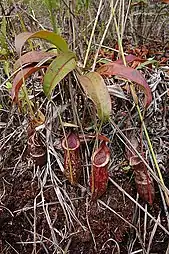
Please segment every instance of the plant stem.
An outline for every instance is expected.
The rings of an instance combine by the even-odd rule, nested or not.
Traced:
[[[31,102],[29,98],[27,90],[25,85],[25,81],[22,86],[22,88],[25,98],[27,104],[29,109],[30,114],[32,118],[35,118],[34,112],[32,108]]]

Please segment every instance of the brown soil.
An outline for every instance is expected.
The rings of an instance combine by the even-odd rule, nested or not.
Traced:
[[[28,169],[27,171],[15,178],[9,176],[9,172],[5,172],[8,174],[4,178],[8,183],[4,197],[2,198],[3,208],[1,208],[0,228],[1,250],[2,253],[16,253],[12,249],[12,247],[20,253],[32,253],[32,244],[21,244],[21,242],[29,242],[33,241],[33,235],[31,232],[33,229],[33,208],[26,211],[17,211],[25,207],[33,207],[34,199],[40,190],[36,179],[32,179],[32,172]],[[77,216],[82,224],[86,228],[84,231],[78,223],[74,222],[75,229],[71,229],[73,234],[69,249],[69,253],[99,253],[94,250],[93,240],[91,233],[92,232],[96,242],[96,246],[100,253],[111,253],[114,243],[110,241],[101,252],[103,244],[109,239],[114,239],[119,243],[123,241],[124,236],[130,227],[110,211],[101,205],[94,203],[89,200],[87,209],[86,204],[86,196],[80,200],[76,200]],[[115,186],[109,185],[108,192],[103,197],[104,202],[107,203],[114,210],[122,216],[128,221],[132,221],[133,205],[129,199],[125,199]],[[41,206],[40,208],[37,208],[37,215],[36,223],[37,233],[42,234],[43,230],[43,236],[50,239],[50,230]],[[64,227],[65,217],[59,204],[49,206],[49,214],[55,221],[56,228],[59,230]],[[46,203],[56,202],[55,195],[52,187],[48,187],[44,193]],[[124,189],[128,191],[132,192],[131,186],[125,178],[122,181]],[[75,187],[67,186],[75,194],[71,193],[72,196],[78,194],[79,190]],[[45,244],[50,254],[53,253],[50,242]],[[37,244],[38,253],[44,253],[43,246]],[[61,246],[64,247],[69,239],[66,239]],[[8,209],[12,212],[14,216],[12,216]],[[37,198],[37,203],[41,200]],[[88,224],[91,228],[90,232]],[[3,185],[0,186],[3,190]]]
[[[32,170],[28,169],[20,175],[13,177],[9,169],[0,173],[3,174],[3,181],[1,181],[1,193],[3,193],[4,183],[5,180],[5,193],[1,200],[0,213],[1,213],[0,222],[0,249],[1,253],[32,253],[33,249],[33,235],[34,213],[33,206],[35,197],[40,191],[37,179],[33,179]],[[77,222],[73,221],[73,226],[69,226],[69,234],[59,246],[64,249],[69,242],[68,254],[78,253],[82,253],[86,254],[103,253],[107,254],[112,253],[118,253],[115,242],[116,241],[120,247],[121,253],[128,253],[127,248],[127,240],[135,234],[129,225],[108,209],[101,204],[90,201],[88,194],[83,197],[72,201],[76,209],[76,215],[80,222],[85,227],[85,231]],[[134,207],[133,202],[126,198],[122,194],[116,187],[109,183],[108,190],[101,200],[117,213],[130,223],[132,222]],[[49,240],[44,239],[51,239],[51,232],[44,213],[43,207],[36,207],[36,231],[39,236],[39,240],[43,234],[43,244],[37,244],[36,253],[54,253],[54,247]],[[61,207],[55,195],[53,187],[49,185],[44,192],[45,203],[49,204],[48,209],[50,217],[53,222],[53,227],[61,232],[66,224],[65,216]],[[153,240],[152,253],[165,253],[168,242],[166,235],[161,229],[158,229]],[[127,191],[130,195],[135,196],[135,190],[130,182],[130,178],[122,172],[114,174],[115,181]],[[73,187],[67,184],[67,192],[71,191],[71,197],[80,197],[81,190],[77,187]],[[159,206],[156,201],[152,208],[150,208],[152,214],[157,215],[160,210]],[[162,213],[161,218],[162,224],[166,224],[165,214]],[[152,230],[153,225],[149,222],[148,232]],[[143,223],[144,213],[141,213],[141,223]],[[38,197],[36,201],[40,202],[42,198]],[[139,242],[137,242],[138,249],[141,248]],[[22,211],[22,209],[26,207],[29,209]],[[57,241],[63,238],[58,236]],[[47,251],[44,250],[44,245]],[[30,244],[25,242],[31,242]],[[56,204],[51,204],[53,202]]]
[[[169,236],[158,226],[155,231],[155,223],[147,216],[145,241],[143,242],[145,231],[145,213],[137,208],[134,203],[109,181],[106,193],[101,198],[102,202],[92,202],[89,193],[89,184],[85,166],[78,186],[73,186],[66,180],[58,166],[55,159],[51,156],[51,171],[45,166],[40,169],[34,167],[27,153],[27,143],[26,128],[29,120],[15,108],[11,107],[9,92],[3,87],[0,91],[0,103],[4,111],[0,112],[0,123],[6,123],[5,127],[0,125],[0,172],[0,254],[57,254],[63,253],[74,254],[126,254],[141,250],[147,250],[151,237],[153,238],[149,254],[167,254]],[[154,69],[149,68],[141,70],[144,74],[150,85],[159,82],[153,93],[154,104],[147,110],[145,122],[165,181],[166,187],[169,188],[169,158],[168,154],[169,136],[169,101],[167,92],[168,86],[168,71],[161,71],[160,82],[158,75],[158,67]],[[154,21],[157,11],[153,8],[155,15],[147,15],[146,38],[140,29],[145,28],[140,22],[142,15],[135,15],[138,19],[133,27],[136,39],[141,45],[144,40],[143,46],[133,47],[131,25],[126,26],[126,34],[128,39],[123,40],[125,52],[135,54],[147,58],[152,57],[160,62],[162,66],[167,66],[169,61],[168,46],[161,43],[162,36],[168,38],[167,20],[164,14],[164,21],[156,22],[154,28]],[[113,139],[110,145],[111,152],[111,164],[109,172],[110,177],[120,186],[136,201],[137,193],[132,171],[126,172],[123,164],[125,148],[111,126],[107,125],[101,129],[103,134]],[[125,134],[126,126],[126,119],[132,119],[132,126],[138,138],[140,138],[140,123],[137,113],[132,110],[133,100],[129,92],[124,89],[125,94],[129,102],[120,98],[112,97],[112,118]],[[97,120],[95,109],[92,103],[83,98],[73,75],[71,82],[74,86],[72,89],[81,123],[85,131],[93,127]],[[59,110],[63,105],[62,119],[66,122],[74,122],[70,96],[68,87],[69,79],[62,83],[62,98],[59,94],[53,102],[58,106]],[[146,202],[140,199],[138,201],[144,209],[146,204],[148,212],[156,219],[160,213],[160,222],[167,230],[167,220],[158,186],[155,181],[155,199],[153,205],[149,206]],[[77,50],[78,59],[84,60],[81,52],[85,55],[86,45],[80,24],[81,14],[75,22],[78,36],[76,44],[80,46]],[[64,136],[62,130],[58,125],[58,119],[54,119],[53,128],[51,136],[59,140],[55,147],[63,166],[63,152],[60,145],[60,138]],[[64,25],[63,33],[70,44],[74,40],[69,32],[70,22],[66,17],[67,7],[65,13],[59,14],[60,28]],[[16,27],[13,31],[10,24],[8,40],[12,39],[11,44],[14,45],[14,34],[18,34],[22,29],[19,24],[18,15],[16,15]],[[117,38],[112,37],[113,29],[109,39],[104,41],[105,45],[116,49]],[[105,57],[116,60],[118,54],[108,50],[103,50],[100,58]],[[38,76],[37,84],[39,88],[36,98],[40,106],[45,99],[44,95],[38,95],[42,85]],[[36,18],[43,22],[47,15],[38,7]],[[102,25],[105,12],[102,11],[97,29],[103,29]],[[88,63],[91,68],[95,54],[92,48]],[[32,28],[34,22],[31,18],[28,22],[28,30],[36,30],[40,28]],[[142,3],[141,7],[133,7],[140,13],[146,8]],[[41,111],[48,117],[48,113],[44,104]],[[147,14],[152,13],[152,6],[147,6]],[[1,76],[7,78],[2,64]],[[122,81],[115,78],[113,82],[121,85]],[[143,146],[147,151],[147,145],[143,136]],[[61,201],[57,198],[62,196],[65,203],[61,205]],[[58,183],[60,194],[56,193]],[[90,32],[86,39],[86,41],[90,40]],[[31,79],[27,87],[32,87]],[[58,179],[51,177],[53,172]],[[8,16],[4,9],[2,15]],[[87,109],[86,104],[90,104],[90,110]],[[136,227],[140,237],[136,235]],[[160,38],[156,38],[157,31]],[[144,104],[141,98],[140,105]],[[147,32],[152,32],[151,37]],[[15,61],[10,59],[10,64]],[[49,27],[49,21],[45,27]],[[8,134],[12,136],[8,140]],[[151,235],[154,229],[155,235]],[[149,48],[147,55],[144,54]],[[96,13],[98,8],[96,3]],[[137,253],[147,253],[142,251]],[[165,93],[163,97],[159,96]],[[74,208],[74,214],[71,213]]]
[[[43,186],[41,191],[42,182],[47,171],[46,165],[39,170],[30,163],[30,157],[28,156],[27,149],[23,152],[27,145],[27,138],[24,131],[21,137],[19,136],[21,132],[17,118],[14,113],[12,127],[6,130],[5,135],[11,134],[14,129],[17,130],[16,135],[11,138],[8,143],[4,145],[1,161],[0,172],[0,194],[1,198],[0,211],[0,253],[6,254],[21,253],[19,254],[46,253],[64,253],[56,250],[57,243],[62,250],[67,250],[67,253],[74,254],[118,253],[118,247],[122,254],[130,253],[130,246],[134,241],[134,246],[131,251],[142,250],[144,246],[136,235],[135,229],[129,225],[131,223],[137,228],[142,240],[144,233],[144,212],[137,210],[135,218],[135,204],[120,191],[110,181],[106,193],[100,198],[104,204],[92,201],[88,193],[89,187],[85,179],[86,171],[81,176],[79,183],[87,189],[77,186],[73,186],[65,179],[56,162],[52,160],[52,169],[58,178],[60,190],[66,203],[71,207],[70,200],[66,197],[65,190],[71,200],[74,207],[76,219],[67,212],[68,219],[65,216],[64,211],[56,194],[56,186],[51,180],[49,172],[47,173],[46,182]],[[114,136],[113,141],[109,146],[111,150],[111,157],[113,160],[113,167],[110,166],[109,174],[112,179],[120,186],[132,197],[136,200],[137,193],[132,171],[125,173],[123,164],[124,156],[124,145]],[[165,254],[168,246],[168,235],[158,226],[151,245],[151,254]],[[161,224],[167,229],[167,222],[158,187],[155,183],[155,200],[152,207],[148,205],[148,211],[156,218],[160,215]],[[148,217],[146,226],[147,232],[145,240],[145,248],[147,249],[152,231],[155,223]],[[165,148],[162,154],[158,141],[153,135],[155,148],[159,153],[159,155],[163,155],[162,160],[167,170],[167,154]],[[121,104],[119,98],[115,103],[114,112],[116,116],[116,121],[120,121],[124,109],[120,111]],[[167,138],[168,132],[160,130],[156,127],[162,142],[167,142]],[[110,134],[112,129],[108,125],[103,128],[104,135]],[[168,171],[162,173],[168,188]],[[59,145],[56,147],[63,157],[63,152]],[[145,202],[139,199],[140,204],[145,208]],[[157,113],[156,116],[161,122],[161,114]],[[3,117],[1,121],[8,122],[8,118]],[[18,155],[24,153],[20,161]],[[155,130],[154,122],[152,118],[152,125]],[[36,230],[36,239],[34,239],[34,233]],[[36,249],[33,241],[36,240]],[[51,236],[55,234],[56,240]]]

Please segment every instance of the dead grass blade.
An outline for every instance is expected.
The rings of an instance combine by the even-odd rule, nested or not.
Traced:
[[[110,177],[109,179],[113,185],[114,185],[124,194],[131,200],[132,200],[132,202],[136,204],[142,211],[146,212],[146,210],[134,199],[122,188],[112,179]],[[169,235],[169,231],[159,222],[148,212],[147,211],[147,215],[156,223],[157,223],[158,226],[168,235]]]

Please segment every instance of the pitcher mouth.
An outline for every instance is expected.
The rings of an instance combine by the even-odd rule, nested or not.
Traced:
[[[110,159],[110,151],[108,147],[106,146],[105,142],[102,142],[102,143],[99,149],[94,152],[92,158],[93,166],[99,167],[103,167],[107,165]]]
[[[69,133],[67,137],[62,140],[62,146],[65,150],[69,150],[73,151],[77,149],[80,145],[80,143],[79,139],[75,133]]]

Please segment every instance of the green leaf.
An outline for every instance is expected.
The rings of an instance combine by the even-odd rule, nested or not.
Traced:
[[[6,56],[8,54],[7,50],[3,48],[4,49],[0,49],[0,61],[2,58],[2,61],[5,57],[2,56]]]
[[[6,83],[6,88],[9,90],[13,89],[12,88],[12,83],[8,81]]]
[[[140,64],[137,68],[137,70],[139,70],[150,64],[152,64],[158,66],[158,64],[159,64],[157,60],[153,59],[150,59]]]
[[[100,58],[97,62],[97,63],[101,63],[106,64],[112,62],[110,59],[102,58]]]
[[[111,110],[111,99],[108,90],[104,81],[100,74],[96,72],[91,72],[87,74],[79,76],[78,78],[85,92],[88,96],[94,103],[96,107],[98,115],[101,121],[106,122],[108,119],[109,121]]]
[[[60,5],[59,6],[59,1],[55,0],[43,0],[46,6],[49,10],[52,9],[58,9]]]
[[[57,47],[57,49],[63,52],[69,52],[68,45],[64,39],[59,35],[53,32],[44,30],[42,30],[34,33],[26,32],[20,34],[16,36],[15,41],[15,45],[17,53],[20,55],[22,48],[25,42],[29,39],[36,38],[43,39],[53,44]]]
[[[75,54],[71,52],[66,52],[68,53],[63,53],[61,54],[50,64],[44,77],[43,90],[46,96],[49,98],[53,90],[60,81],[70,72],[74,69],[75,69],[76,65]]]

